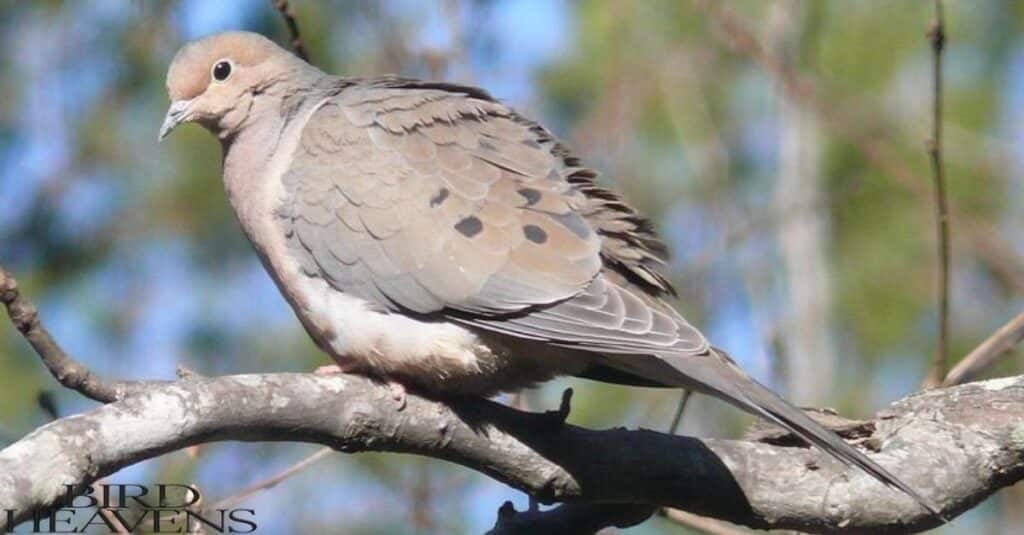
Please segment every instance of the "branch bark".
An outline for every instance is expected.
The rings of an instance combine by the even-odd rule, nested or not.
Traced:
[[[596,431],[565,424],[550,415],[526,413],[485,400],[455,400],[444,403],[410,395],[400,411],[386,387],[357,376],[322,377],[306,373],[187,378],[149,388],[146,392],[50,423],[0,452],[0,509],[11,509],[16,520],[58,503],[65,483],[79,489],[126,466],[194,444],[223,440],[308,442],[326,445],[342,452],[385,451],[418,454],[457,463],[483,473],[548,503],[589,504],[647,504],[672,507],[753,527],[851,533],[910,533],[934,527],[937,522],[907,497],[810,449],[752,442],[672,436],[647,430],[612,429]],[[970,508],[991,493],[1024,477],[1024,377],[1013,377],[924,392],[899,401],[868,424],[866,444],[876,449],[872,457],[936,502],[951,516]]]

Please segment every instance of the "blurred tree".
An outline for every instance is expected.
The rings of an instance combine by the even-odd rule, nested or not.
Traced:
[[[935,340],[934,253],[931,206],[873,161],[854,140],[870,137],[927,187],[928,163],[923,146],[929,127],[929,50],[922,35],[931,16],[929,3],[736,1],[725,4],[781,60],[816,83],[817,99],[848,114],[852,121],[840,125],[785,91],[780,82],[704,9],[688,2],[597,0],[318,2],[291,1],[312,59],[329,72],[355,74],[397,73],[475,82],[552,127],[592,166],[655,220],[675,253],[670,272],[682,290],[679,309],[755,374],[803,401],[828,404],[859,415],[917,388]],[[323,362],[256,261],[233,220],[220,185],[217,149],[198,128],[187,128],[160,147],[154,140],[166,103],[162,80],[172,54],[184,40],[231,27],[258,31],[287,43],[287,33],[271,3],[261,0],[174,2],[7,2],[0,18],[0,92],[0,262],[15,272],[66,349],[96,369],[117,376],[169,378],[178,364],[207,374],[309,369]],[[945,157],[954,217],[953,356],[962,354],[1021,308],[1022,243],[1024,76],[1020,2],[949,3]],[[250,500],[265,528],[281,532],[300,516],[310,532],[478,532],[492,524],[497,504],[512,498],[521,510],[526,499],[477,474],[437,462],[386,454],[320,460],[321,476],[303,473]],[[123,471],[112,479],[195,481],[211,496],[223,496],[289,465],[308,451],[303,446],[218,444],[202,448],[196,458],[178,453]],[[0,439],[22,435],[46,419],[35,400],[50,380],[11,329],[0,329]],[[667,424],[677,395],[568,380],[578,390],[572,420],[587,426]],[[697,399],[684,423],[686,433],[736,433],[746,422],[718,403]],[[974,512],[943,531],[974,528],[992,531],[1023,509],[1017,494]],[[975,221],[1008,246],[1000,266],[961,231]],[[555,406],[564,380],[529,395],[537,406]],[[83,400],[61,391],[56,402],[65,414],[87,407]],[[635,532],[676,532],[666,521],[653,521]]]

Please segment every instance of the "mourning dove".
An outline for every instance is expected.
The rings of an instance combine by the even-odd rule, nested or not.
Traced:
[[[166,78],[171,104],[159,134],[161,140],[181,123],[197,122],[217,136],[223,148],[223,179],[231,205],[260,258],[312,339],[346,371],[388,380],[400,396],[403,385],[436,394],[490,396],[567,374],[632,385],[682,387],[713,395],[786,428],[840,460],[909,495],[935,514],[936,507],[892,474],[748,376],[663,300],[675,291],[659,270],[666,252],[649,222],[615,193],[594,184],[595,175],[544,127],[524,118],[479,88],[396,77],[360,78],[329,76],[257,34],[230,31],[189,43],[175,56]]]

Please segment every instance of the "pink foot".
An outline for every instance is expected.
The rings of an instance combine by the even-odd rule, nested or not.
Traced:
[[[345,373],[343,369],[339,366],[335,364],[330,365],[326,365],[317,367],[314,371],[314,374],[319,375],[333,375],[338,374]]]
[[[319,375],[333,375],[353,372],[353,366],[332,364],[317,367],[314,371],[314,374]]]
[[[404,409],[406,405],[406,387],[402,384],[392,379],[388,379],[387,384],[391,392],[391,396],[398,404],[398,410],[400,411]]]
[[[400,411],[404,409],[407,403],[406,388],[402,383],[390,378],[386,378],[386,383],[389,388],[392,399],[398,403],[398,410]],[[333,364],[317,367],[313,372],[315,375],[326,376],[349,373],[352,373],[352,367],[343,365]]]

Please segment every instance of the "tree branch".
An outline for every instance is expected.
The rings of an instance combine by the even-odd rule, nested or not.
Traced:
[[[299,27],[293,11],[288,0],[271,0],[272,5],[281,15],[289,32],[290,38],[290,43],[296,55],[308,63],[312,63],[302,40]]]
[[[934,202],[938,264],[938,340],[931,371],[923,384],[927,387],[940,384],[948,369],[949,339],[950,319],[949,321],[950,249],[949,212],[942,156],[942,122],[943,82],[942,55],[946,41],[942,4],[941,0],[934,0],[935,17],[927,33],[927,37],[931,45],[933,54],[933,78],[932,135],[926,145],[933,172]]]
[[[987,338],[958,363],[949,373],[943,381],[943,386],[949,386],[962,383],[976,377],[995,362],[1000,357],[1008,352],[1019,343],[1024,341],[1024,312],[1021,312]]]
[[[739,17],[722,2],[713,2],[709,0],[693,0],[694,4],[723,30],[715,34],[728,46],[737,52],[749,57],[778,82],[789,98],[815,112],[832,132],[845,139],[879,171],[894,178],[901,187],[923,199],[931,199],[932,195],[924,180],[920,180],[912,169],[892,151],[891,144],[874,134],[879,128],[858,128],[857,125],[876,126],[885,124],[879,115],[865,110],[852,110],[840,105],[834,100],[822,99],[817,89],[818,84],[811,76],[796,70],[791,64],[772,54],[759,42],[750,25]],[[1021,259],[993,225],[973,218],[954,203],[949,205],[948,215],[958,221],[958,231],[954,238],[959,238],[962,245],[973,250],[1000,279],[1018,292],[1024,292],[1024,271]]]
[[[838,464],[815,450],[750,442],[673,436],[646,430],[613,429],[596,431],[559,423],[549,415],[525,413],[485,400],[433,401],[410,394],[406,408],[399,411],[387,388],[359,376],[322,377],[309,374],[267,374],[185,379],[151,387],[144,393],[48,424],[0,452],[0,509],[11,509],[17,520],[58,502],[65,483],[81,488],[126,466],[194,444],[223,440],[308,442],[326,445],[342,452],[385,451],[418,454],[457,463],[483,473],[549,503],[593,504],[626,503],[667,506],[754,527],[838,532],[907,533],[932,528],[938,523],[907,496],[886,488],[862,473]],[[865,443],[878,450],[871,457],[938,503],[950,515],[964,511],[998,489],[1024,477],[1024,428],[1019,421],[1024,409],[1024,376],[927,391],[897,402],[872,422]]]
[[[49,371],[62,385],[96,401],[105,402],[112,402],[146,390],[160,383],[153,381],[129,381],[107,380],[97,375],[67,355],[50,334],[40,321],[37,307],[21,295],[17,281],[0,265],[0,300],[4,305],[13,324],[35,351]]]

